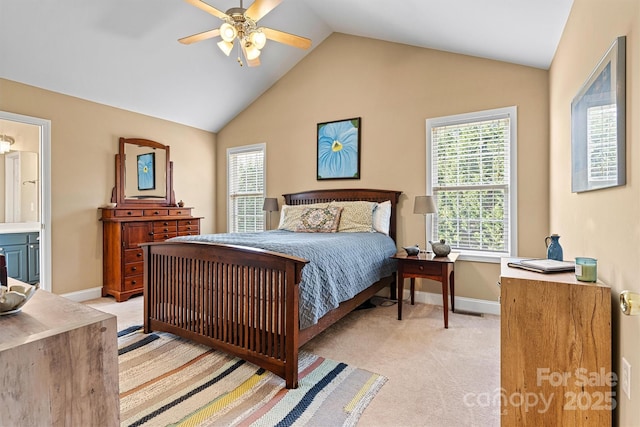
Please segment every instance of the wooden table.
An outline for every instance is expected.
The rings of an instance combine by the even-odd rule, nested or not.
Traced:
[[[415,286],[415,278],[423,278],[441,282],[442,286],[444,321],[444,327],[448,329],[448,294],[450,293],[452,311],[454,311],[454,266],[459,254],[451,252],[447,257],[437,257],[432,253],[421,253],[416,256],[409,256],[404,253],[397,254],[392,257],[398,261],[397,284],[398,312],[398,320],[402,320],[402,306],[404,279],[411,278],[410,293],[410,300],[412,305],[414,304]]]
[[[40,289],[35,294],[18,313],[0,316],[0,361],[2,368],[0,375],[0,426],[119,426],[119,391],[116,317]],[[9,278],[9,283],[21,283]]]

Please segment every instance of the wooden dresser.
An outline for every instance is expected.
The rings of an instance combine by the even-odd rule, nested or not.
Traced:
[[[185,207],[117,208],[102,208],[103,236],[103,281],[102,296],[111,295],[119,302],[126,300],[131,296],[143,293],[143,252],[138,244],[150,242],[160,242],[176,236],[195,235],[200,233],[200,218],[191,216],[191,208]]]
[[[609,287],[601,283],[586,283],[577,281],[573,272],[548,274],[542,274],[509,267],[503,258],[501,268],[501,426],[609,426],[612,422],[612,409],[616,407],[615,384],[611,361],[611,293]]]

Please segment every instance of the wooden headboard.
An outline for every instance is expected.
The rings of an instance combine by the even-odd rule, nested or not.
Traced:
[[[389,200],[391,204],[390,235],[396,241],[396,224],[397,216],[396,209],[399,197],[402,193],[401,191],[366,189],[325,189],[321,190],[313,190],[295,193],[283,194],[286,205],[298,205],[336,201],[370,201],[379,203]]]

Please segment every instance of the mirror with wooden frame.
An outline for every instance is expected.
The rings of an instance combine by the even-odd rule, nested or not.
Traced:
[[[136,138],[119,138],[119,152],[116,156],[116,183],[111,200],[119,206],[175,206],[175,199],[172,183],[172,163],[170,159],[170,150],[169,146],[151,140]]]

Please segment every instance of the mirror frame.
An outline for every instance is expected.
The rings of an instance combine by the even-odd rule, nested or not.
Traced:
[[[115,177],[117,181],[112,193],[111,202],[116,203],[118,207],[137,207],[170,206],[175,206],[175,198],[173,190],[172,168],[173,164],[170,160],[170,147],[152,140],[137,138],[125,138],[121,137],[119,140],[119,152],[116,156],[116,172]],[[126,161],[125,150],[126,144],[131,144],[139,146],[144,146],[156,149],[164,149],[166,153],[166,177],[165,181],[166,187],[164,199],[127,199],[125,194],[126,180],[125,159]]]

